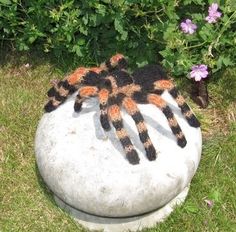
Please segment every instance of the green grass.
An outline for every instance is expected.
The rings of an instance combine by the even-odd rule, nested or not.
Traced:
[[[39,174],[35,163],[34,148],[34,138],[38,122],[43,113],[42,109],[46,99],[45,94],[49,87],[50,80],[60,77],[73,66],[65,66],[53,65],[42,57],[38,58],[34,56],[7,56],[0,68],[0,194],[0,232],[17,231],[87,231],[75,223],[73,219],[56,205],[50,192],[43,182]],[[225,72],[218,80],[214,78],[209,87],[209,93],[211,97],[211,103],[208,109],[202,110],[190,102],[202,122],[203,134],[203,153],[199,168],[192,182],[189,194],[184,204],[176,209],[166,221],[153,228],[144,231],[148,232],[191,231],[217,231],[222,232],[236,231],[236,125],[235,96],[236,90],[235,85],[236,69]],[[214,203],[212,207],[207,206],[205,200],[212,200]],[[23,65],[29,62],[31,66],[28,68]]]

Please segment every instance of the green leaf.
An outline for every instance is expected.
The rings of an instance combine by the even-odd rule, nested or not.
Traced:
[[[96,6],[97,10],[96,8],[97,13],[101,14],[103,16],[107,15],[106,14],[106,9],[107,9],[104,5],[100,4],[97,4]]]
[[[86,25],[88,24],[88,14],[84,15],[82,18],[82,20],[85,26]]]
[[[163,51],[159,51],[159,55],[160,54],[164,57],[166,57],[168,55],[168,51],[166,50],[161,50]]]
[[[194,204],[193,203],[189,203],[187,204],[186,204],[184,208],[187,212],[195,214],[199,211],[198,207]]]
[[[209,198],[213,200],[213,201],[217,203],[221,202],[221,192],[220,194],[219,190],[214,190],[209,196]]]
[[[192,3],[192,0],[184,0],[183,3],[183,5],[188,5]]]
[[[20,42],[18,47],[20,51],[24,51],[29,50],[29,48],[24,42]]]
[[[228,12],[232,12],[236,11],[236,1],[234,0],[228,0],[227,2],[228,8]]]
[[[164,40],[167,40],[168,42],[168,40],[176,37],[175,32],[176,28],[176,24],[169,23],[164,33],[164,37],[163,35]]]
[[[119,32],[121,35],[121,39],[124,40],[127,38],[128,34],[128,32],[124,30],[123,25],[123,23],[121,19],[119,18],[115,18],[114,22],[115,30]]]
[[[86,41],[84,41],[86,40],[81,38],[79,39],[77,44],[81,46],[85,44]]]
[[[88,34],[88,27],[84,26],[86,25],[81,24],[79,27],[79,31],[83,34],[87,36]]]
[[[229,56],[225,56],[221,55],[216,62],[216,68],[213,69],[213,72],[217,72],[219,70],[224,66],[226,66],[226,67],[234,65],[234,61],[233,63],[232,60]]]
[[[233,63],[231,59],[229,58],[231,57],[224,57],[223,60],[223,62],[226,67],[229,66],[233,65]]]
[[[81,49],[79,45],[74,45],[72,49],[72,51],[76,53],[79,57],[83,56],[82,51],[81,53]]]
[[[121,20],[119,18],[115,18],[114,23],[115,29],[119,32],[123,31],[123,27],[121,23]]]
[[[98,15],[96,14],[92,14],[91,16],[90,14],[89,20],[90,18],[90,23],[88,23],[92,26],[96,26],[97,25]]]
[[[201,29],[199,32],[200,37],[205,41],[209,41],[210,42],[216,38],[218,34],[217,32],[217,34],[214,32],[211,24],[205,24]]]
[[[143,61],[139,62],[141,63],[137,62],[136,63],[138,67],[142,67],[148,64],[148,61],[146,60]]]
[[[35,36],[30,36],[28,40],[31,45],[34,41],[35,41],[37,37]]]
[[[69,34],[66,34],[67,41],[70,42],[71,42],[72,38],[71,34],[67,33]]]
[[[3,5],[7,5],[11,4],[11,0],[0,0],[0,5],[2,2]]]
[[[192,18],[197,21],[199,21],[203,20],[204,17],[203,14],[197,13],[193,14],[192,13]]]

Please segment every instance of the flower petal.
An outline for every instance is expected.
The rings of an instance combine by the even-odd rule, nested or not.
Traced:
[[[212,3],[211,6],[210,6],[212,11],[217,11],[218,7],[218,4],[216,3]]]
[[[197,25],[193,24],[191,20],[189,19],[187,19],[180,24],[181,30],[185,33],[189,34],[193,34],[197,28]]]
[[[196,74],[196,71],[191,71],[190,73],[190,77],[193,78],[195,78]]]
[[[206,69],[208,68],[207,65],[201,64],[200,66],[199,64],[199,69],[202,71],[208,70]]]
[[[198,72],[195,76],[195,81],[200,81],[202,78],[200,74]]]
[[[191,24],[192,22],[192,20],[188,19],[187,18],[185,22],[188,24]]]
[[[202,78],[206,78],[208,75],[208,71],[205,71],[201,72],[201,74]]]
[[[216,19],[215,18],[211,16],[208,16],[204,19],[207,21],[209,22],[207,23],[215,23],[216,21]]]

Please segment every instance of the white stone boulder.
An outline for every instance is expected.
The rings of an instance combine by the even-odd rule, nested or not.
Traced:
[[[132,118],[123,111],[123,118],[125,127],[140,157],[140,165],[130,165],[113,129],[108,132],[104,132],[99,122],[99,106],[96,97],[86,100],[80,113],[75,113],[73,107],[75,96],[70,98],[56,110],[50,113],[45,113],[39,123],[36,135],[35,146],[37,164],[41,175],[48,186],[56,196],[58,204],[67,206],[83,214],[94,215],[90,217],[110,217],[114,218],[135,217],[157,210],[171,202],[184,191],[187,196],[187,189],[197,169],[200,160],[202,145],[201,130],[189,126],[176,103],[167,92],[162,95],[173,111],[187,139],[187,146],[183,149],[177,145],[176,140],[169,127],[166,119],[162,112],[155,106],[148,104],[138,106],[145,120],[150,137],[158,153],[156,161],[150,161],[146,158],[144,149]],[[105,227],[95,227],[95,229],[104,229]],[[116,231],[113,227],[110,231]]]

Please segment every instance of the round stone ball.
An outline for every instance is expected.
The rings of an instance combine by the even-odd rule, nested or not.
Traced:
[[[39,123],[37,130],[35,143],[36,159],[41,176],[57,198],[74,208],[89,214],[105,217],[129,217],[148,213],[166,205],[189,185],[197,169],[200,160],[202,145],[201,128],[194,128],[189,125],[172,97],[166,91],[162,96],[169,104],[187,140],[187,145],[183,148],[179,147],[175,137],[171,131],[166,118],[160,109],[150,104],[139,104],[138,106],[144,118],[151,139],[157,151],[157,157],[155,161],[150,161],[146,158],[144,148],[141,142],[133,119],[122,108],[122,115],[124,126],[138,153],[140,160],[140,164],[134,165],[129,163],[113,127],[106,133],[101,126],[99,118],[99,103],[96,97],[87,99],[83,104],[81,112],[75,113],[73,107],[76,95],[71,96],[68,100],[51,113],[45,113]]]

